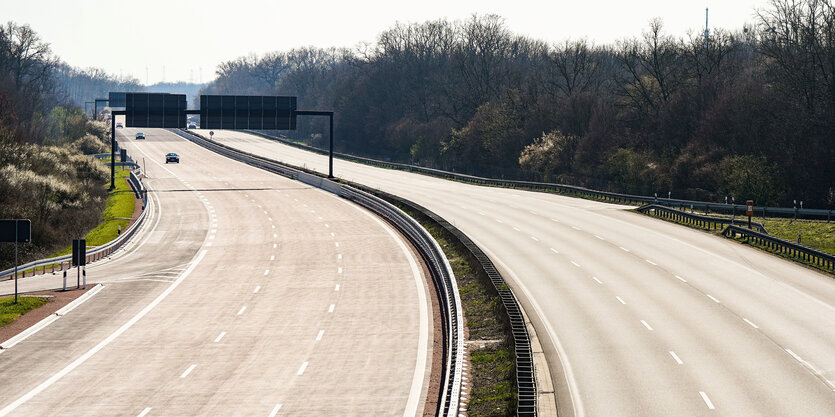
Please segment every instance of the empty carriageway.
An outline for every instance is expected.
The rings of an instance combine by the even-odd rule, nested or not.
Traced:
[[[432,323],[425,277],[414,253],[393,229],[365,210],[326,192],[226,159],[164,130],[147,129],[145,141],[133,140],[135,129],[119,129],[121,143],[135,160],[144,161],[149,189],[160,219],[146,223],[141,248],[95,265],[90,281],[105,283],[101,292],[59,320],[0,355],[0,381],[8,382],[0,393],[0,415],[265,415],[415,415],[423,412],[432,360]],[[180,153],[181,164],[164,164],[165,153]]]
[[[763,252],[706,233],[631,212],[626,207],[549,194],[458,183],[432,177],[362,165],[336,159],[333,174],[415,201],[451,222],[484,249],[509,282],[532,321],[545,352],[561,415],[614,416],[682,416],[705,415],[744,416],[835,416],[835,279]],[[252,153],[327,173],[327,158],[242,132],[215,131],[215,141]]]

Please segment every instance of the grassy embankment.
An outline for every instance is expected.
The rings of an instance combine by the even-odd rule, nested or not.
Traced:
[[[47,299],[42,297],[18,297],[18,303],[14,302],[15,298],[13,296],[0,299],[0,327],[5,326],[26,313],[39,307],[47,303]]]
[[[116,238],[119,234],[118,229],[120,226],[123,232],[126,229],[133,214],[135,203],[135,196],[127,180],[130,174],[129,170],[116,169],[115,174],[115,182],[116,188],[112,191],[110,191],[106,202],[106,207],[103,213],[102,222],[85,236],[87,247],[98,246],[105,244]],[[69,245],[63,249],[50,255],[49,257],[55,257],[70,254],[73,246]],[[109,187],[109,179],[102,187]],[[30,275],[33,269],[30,269],[25,272]]]
[[[468,407],[468,415],[472,417],[485,416],[511,416],[516,414],[516,390],[514,350],[509,328],[504,319],[505,313],[501,301],[488,278],[472,267],[468,258],[468,251],[442,228],[419,213],[402,206],[400,208],[416,219],[431,233],[443,250],[455,274],[463,307],[465,320],[469,334],[467,340],[471,342],[469,348],[471,364],[470,377],[472,389]]]

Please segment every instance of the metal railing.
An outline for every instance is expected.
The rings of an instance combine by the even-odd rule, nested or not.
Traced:
[[[443,327],[444,346],[443,359],[444,363],[441,388],[438,400],[436,414],[440,416],[457,416],[459,412],[460,394],[462,380],[464,347],[463,311],[454,274],[442,250],[428,232],[417,222],[401,210],[382,199],[353,187],[316,176],[309,172],[219,144],[193,132],[171,129],[172,132],[205,148],[238,161],[303,182],[334,193],[358,204],[376,213],[394,225],[417,249],[428,268],[434,285],[439,294]]]
[[[725,225],[744,224],[748,222],[742,218],[738,219],[734,219],[720,218],[700,215],[656,204],[650,204],[638,208],[637,211],[648,214],[684,223],[711,230],[716,229],[722,229]],[[751,221],[751,226],[763,233],[768,233],[763,224]]]
[[[733,225],[725,227],[722,233],[727,237],[735,238],[738,237],[743,237],[755,244],[760,245],[768,249],[781,253],[800,258],[805,261],[811,263],[824,269],[835,271],[835,255],[831,254],[796,243],[778,238],[768,234]]]
[[[483,185],[532,189],[536,190],[565,193],[623,203],[657,204],[670,207],[685,208],[694,208],[708,213],[712,210],[717,213],[743,215],[746,211],[746,204],[724,204],[682,199],[662,198],[601,191],[578,186],[530,181],[507,180],[481,177],[457,173],[407,164],[384,161],[335,152],[334,156],[338,158],[370,165],[419,173],[449,179]],[[755,206],[754,211],[757,216],[768,217],[799,217],[823,219],[831,220],[835,215],[835,210],[780,207]],[[321,154],[328,154],[324,150],[287,140],[264,132],[252,131],[245,131],[271,140],[278,141],[290,146]]]
[[[108,256],[117,250],[133,236],[141,226],[147,216],[147,211],[143,202],[143,211],[133,224],[129,227],[116,238],[108,243],[87,252],[86,259],[88,263],[96,261]],[[32,270],[31,275],[37,275],[37,268],[41,268],[41,273],[44,274],[71,268],[71,262],[72,254],[38,260],[22,265],[18,266],[18,273],[25,277],[28,270]],[[0,272],[0,280],[14,275],[14,267]]]

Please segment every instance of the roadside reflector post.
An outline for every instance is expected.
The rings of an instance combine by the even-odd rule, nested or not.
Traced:
[[[746,213],[748,217],[748,228],[751,229],[752,227],[751,223],[751,219],[754,213],[754,201],[752,200],[747,200],[746,203]]]

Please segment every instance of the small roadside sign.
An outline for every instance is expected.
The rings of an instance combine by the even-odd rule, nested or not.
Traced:
[[[86,266],[86,239],[74,239],[72,245],[72,266]]]
[[[214,133],[215,132],[211,131],[208,133],[210,134],[210,138],[213,137]]]
[[[0,220],[0,242],[17,243],[25,243],[30,241],[31,237],[31,221],[27,219],[12,219],[10,220]]]
[[[747,200],[746,205],[746,213],[749,217],[754,215],[754,201],[752,200]]]

